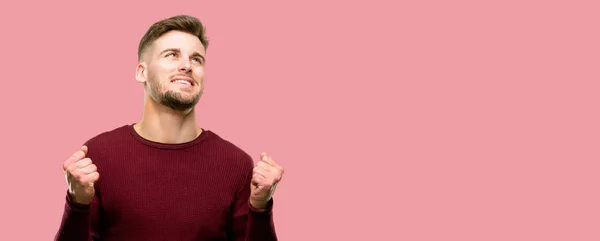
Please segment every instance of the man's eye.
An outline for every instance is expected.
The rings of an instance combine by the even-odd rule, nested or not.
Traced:
[[[166,56],[168,57],[173,56],[175,56],[175,53],[168,53]]]
[[[202,59],[200,58],[193,58],[193,61],[195,61],[199,63],[202,63]]]

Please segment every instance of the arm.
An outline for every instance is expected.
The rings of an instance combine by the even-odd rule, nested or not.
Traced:
[[[232,236],[234,241],[278,241],[274,226],[272,209],[273,207],[273,198],[269,201],[264,209],[260,210],[253,208],[249,201],[250,193],[250,189],[251,173],[249,173],[246,183],[238,193],[234,204],[232,224],[233,232]]]
[[[68,187],[66,194],[64,210],[60,226],[55,236],[55,241],[91,241],[99,239],[97,230],[100,199],[95,190],[94,184],[99,178],[97,168],[92,162],[90,158],[86,158],[89,150],[85,144],[80,150],[76,152],[63,163],[63,168]]]
[[[90,204],[84,205],[73,202],[67,193],[61,224],[55,236],[55,241],[90,241],[99,240],[99,235],[97,229],[97,223],[99,210],[98,199],[94,198]]]
[[[233,222],[235,233],[235,241],[276,241],[277,239],[274,227],[272,209],[273,211],[273,200],[272,196],[278,183],[282,179],[283,173],[283,167],[276,162],[269,156],[265,153],[261,153],[261,158],[247,174],[241,188],[237,194],[233,216]]]

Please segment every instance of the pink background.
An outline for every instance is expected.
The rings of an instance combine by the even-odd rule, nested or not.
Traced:
[[[1,171],[0,240],[51,240],[60,223],[66,186],[60,164],[86,140],[102,131],[140,120],[143,91],[134,78],[137,43],[152,22],[181,13],[197,16],[206,24],[211,44],[208,50],[206,89],[198,107],[200,124],[234,142],[254,156],[265,150],[286,167],[286,175],[276,191],[275,222],[281,241],[324,240],[600,240],[599,156],[599,65],[600,47],[598,4],[590,1],[410,1],[394,4],[389,1],[252,1],[172,1],[150,4],[146,1],[121,3],[37,1],[5,2],[0,3],[1,54]]]

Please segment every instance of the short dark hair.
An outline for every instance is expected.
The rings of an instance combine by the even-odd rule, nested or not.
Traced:
[[[143,53],[149,45],[150,45],[157,39],[167,32],[175,30],[185,32],[197,36],[203,45],[205,49],[208,47],[208,40],[205,35],[205,28],[201,21],[197,18],[192,16],[186,15],[178,15],[165,19],[161,20],[155,23],[150,27],[142,38],[139,43],[138,50],[138,61],[140,60]]]

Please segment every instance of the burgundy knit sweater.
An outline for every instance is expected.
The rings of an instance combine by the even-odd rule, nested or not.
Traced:
[[[166,144],[153,142],[143,138],[134,130],[133,125],[125,125],[93,137],[84,144],[88,146],[88,156],[97,166],[100,178],[95,185],[96,196],[90,205],[79,205],[71,201],[67,195],[62,221],[55,238],[62,241],[118,240],[123,241],[142,240],[146,241],[159,240],[172,240],[176,241],[201,240],[267,241],[277,240],[272,217],[273,199],[264,211],[255,210],[249,205],[250,183],[254,163],[251,156],[233,144],[223,139],[213,132],[205,129],[195,140],[181,144]]]

